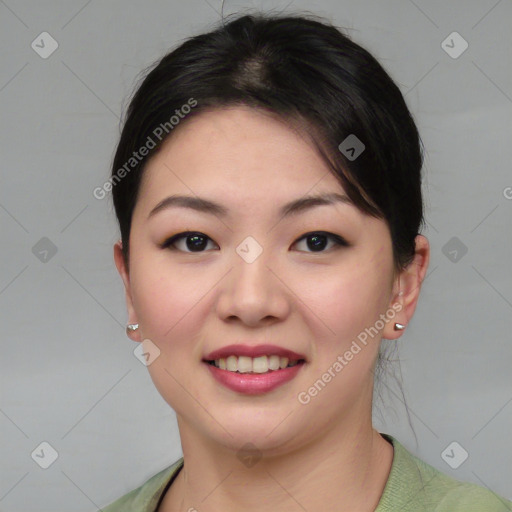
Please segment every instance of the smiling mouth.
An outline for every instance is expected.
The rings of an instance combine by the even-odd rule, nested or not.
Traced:
[[[222,358],[215,360],[205,360],[204,362],[219,369],[241,374],[262,374],[279,371],[288,368],[306,363],[304,359],[290,360],[289,358],[275,355],[257,357],[253,358],[246,356],[237,356],[233,355],[226,358]]]

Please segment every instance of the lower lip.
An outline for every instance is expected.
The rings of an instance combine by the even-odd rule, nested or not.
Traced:
[[[227,370],[223,370],[213,365],[206,363],[213,377],[219,382],[230,389],[237,392],[250,395],[255,395],[269,392],[294,378],[304,365],[303,361],[294,366],[261,374],[232,372]]]

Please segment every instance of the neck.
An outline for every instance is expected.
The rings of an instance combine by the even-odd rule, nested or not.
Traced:
[[[208,442],[192,427],[178,417],[185,464],[165,496],[159,511],[168,512],[199,510],[203,512],[244,510],[245,512],[275,510],[294,512],[301,508],[310,512],[323,512],[327,509],[335,509],[340,512],[354,511],[373,512],[377,506],[389,475],[393,457],[393,447],[371,426],[371,420],[364,425],[354,429],[335,428],[310,443],[284,455],[275,456],[263,454],[257,463],[244,465],[240,461],[237,452]],[[334,508],[327,504],[335,504]]]

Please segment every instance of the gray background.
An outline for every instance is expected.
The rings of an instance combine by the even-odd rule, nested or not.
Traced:
[[[119,119],[141,71],[182,39],[211,28],[220,17],[220,3],[214,0],[166,1],[0,1],[0,36],[3,50],[0,75],[1,157],[0,219],[2,238],[0,284],[2,387],[0,410],[1,448],[0,511],[94,511],[137,486],[182,455],[174,414],[155,389],[145,366],[132,353],[137,346],[124,335],[126,316],[123,286],[113,263],[112,248],[118,234],[110,199],[96,200],[91,192],[106,180],[119,132]],[[389,385],[375,427],[394,435],[413,452],[448,475],[487,486],[511,500],[512,350],[512,229],[511,117],[512,107],[511,0],[450,1],[357,1],[281,2],[224,2],[224,15],[247,8],[307,10],[333,21],[378,58],[401,88],[414,115],[426,147],[424,188],[432,259],[416,315],[398,344],[406,396],[417,440],[411,430],[398,388]],[[454,440],[469,453],[469,458],[455,470],[440,455]],[[44,60],[30,45],[45,30],[58,42],[58,49]],[[441,43],[455,30],[470,46],[455,59],[444,50]],[[45,441],[55,449],[59,458],[45,470],[31,456],[35,449],[43,460],[50,452],[36,448]],[[461,41],[447,39],[453,53],[461,50]],[[459,447],[449,455],[460,457]]]

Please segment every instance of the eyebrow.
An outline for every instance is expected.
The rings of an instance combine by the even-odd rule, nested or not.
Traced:
[[[172,195],[160,201],[149,213],[148,219],[161,211],[174,207],[188,208],[197,211],[221,217],[227,217],[229,214],[229,209],[213,201],[195,196],[177,195]],[[352,200],[344,194],[334,193],[323,194],[299,198],[288,203],[281,207],[279,211],[279,219],[298,214],[317,206],[328,205],[333,205],[339,203],[353,205]]]

